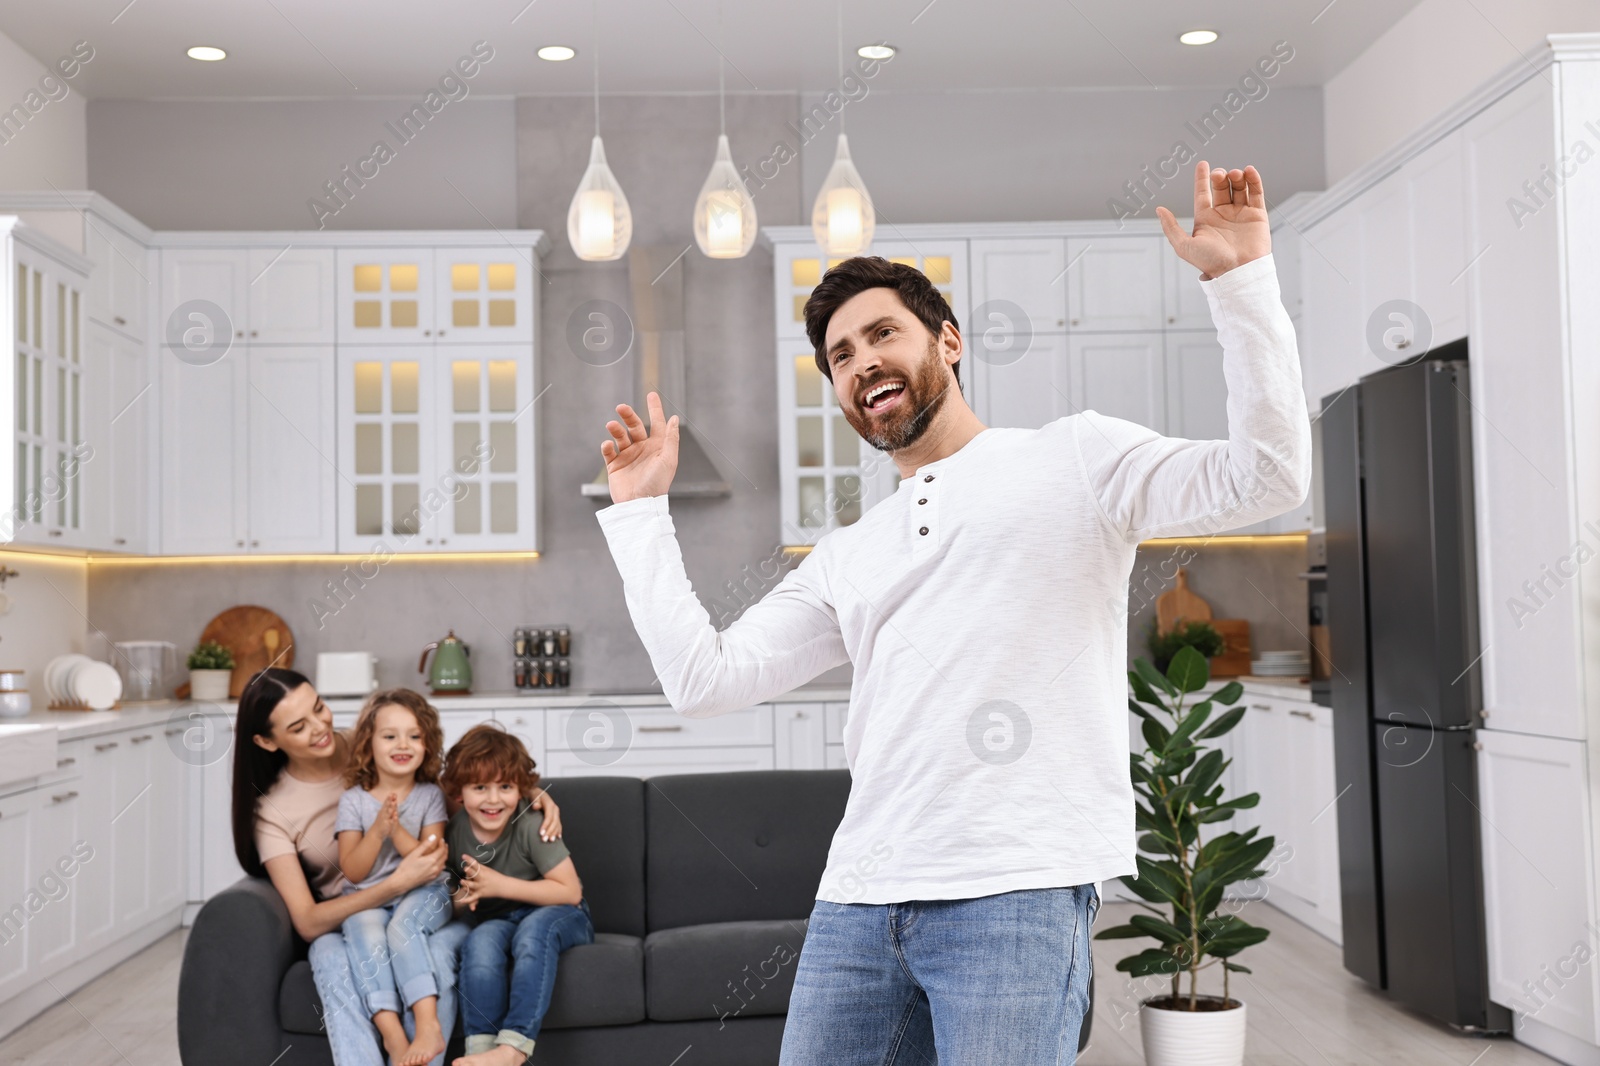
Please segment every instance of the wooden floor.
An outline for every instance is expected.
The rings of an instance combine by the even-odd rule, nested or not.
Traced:
[[[1554,1061],[1505,1038],[1485,1039],[1462,1036],[1394,1006],[1342,969],[1339,947],[1267,905],[1253,903],[1241,916],[1274,932],[1269,940],[1246,953],[1254,976],[1236,976],[1233,993],[1248,1003],[1247,1066],[1546,1066]],[[177,978],[186,932],[179,930],[69,997],[0,1043],[0,1064],[41,1066],[178,1066],[175,1023]],[[1080,1066],[1143,1066],[1136,1003],[1153,992],[1131,985],[1113,966],[1131,940],[1096,945],[1097,997],[1092,1044],[1079,1059]],[[1130,904],[1106,904],[1096,925],[1121,924],[1135,908]]]

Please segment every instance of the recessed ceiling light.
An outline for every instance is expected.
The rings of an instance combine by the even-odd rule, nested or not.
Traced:
[[[226,58],[227,54],[223,49],[211,46],[194,46],[187,50],[188,57],[196,60],[208,62],[220,61]]]
[[[1218,39],[1218,34],[1212,30],[1193,30],[1180,34],[1178,39],[1182,44],[1195,46],[1213,43]]]
[[[883,43],[862,45],[857,52],[858,56],[871,60],[889,60],[896,54],[896,48]]]
[[[575,50],[569,46],[553,45],[539,48],[537,54],[540,59],[555,62],[563,61],[572,59],[576,54]]]

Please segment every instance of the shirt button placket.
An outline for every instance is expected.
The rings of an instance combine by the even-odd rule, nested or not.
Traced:
[[[935,506],[931,500],[932,490],[925,487],[922,491],[926,494],[918,497],[911,517],[916,526],[916,545],[924,548],[936,542],[937,538],[932,527],[936,521],[934,514]],[[925,474],[922,479],[924,485],[935,481],[936,474]]]

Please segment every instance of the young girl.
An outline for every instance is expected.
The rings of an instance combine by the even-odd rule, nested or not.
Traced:
[[[532,1053],[544,1016],[550,1006],[560,952],[594,940],[589,908],[569,852],[559,840],[543,840],[527,805],[539,779],[532,759],[520,740],[494,725],[478,725],[467,732],[450,750],[445,769],[445,788],[462,806],[450,820],[445,837],[451,853],[449,868],[459,887],[455,898],[459,915],[473,925],[463,950],[460,979],[467,1053],[455,1066],[520,1066]]]
[[[374,693],[362,708],[351,741],[352,751],[335,825],[346,894],[383,882],[422,841],[443,838],[447,816],[444,795],[438,786],[443,738],[436,711],[419,693],[399,687]],[[342,925],[357,993],[372,1018],[394,1066],[423,1066],[446,1049],[438,1012],[438,992],[427,939],[452,916],[446,879],[439,877],[382,906],[352,914]],[[400,1014],[409,1007],[415,1016],[415,1040],[408,1039]]]

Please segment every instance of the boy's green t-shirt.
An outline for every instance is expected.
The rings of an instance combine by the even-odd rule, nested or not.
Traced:
[[[450,819],[446,828],[446,843],[449,849],[447,864],[452,895],[456,891],[463,873],[462,854],[505,875],[528,881],[542,879],[543,875],[569,857],[570,853],[562,840],[543,841],[538,834],[543,817],[523,798],[499,839],[491,844],[482,843],[475,834],[466,811],[458,810]],[[473,924],[504,915],[525,905],[516,901],[497,899],[481,899],[475,910],[464,912],[463,918]]]

